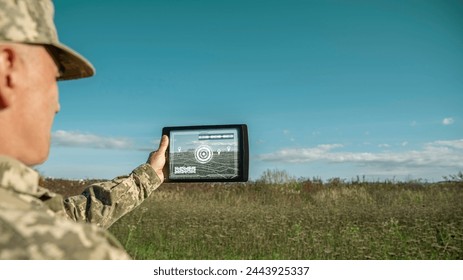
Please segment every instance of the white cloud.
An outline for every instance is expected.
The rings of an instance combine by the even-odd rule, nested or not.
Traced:
[[[450,125],[454,123],[454,119],[450,117],[446,118],[444,118],[442,122],[443,125]]]
[[[75,147],[95,148],[102,149],[128,149],[132,148],[132,144],[128,139],[120,138],[105,137],[92,134],[88,134],[69,131],[59,130],[52,133],[52,144],[56,146]]]
[[[463,149],[463,139],[458,139],[460,140],[445,140],[432,142],[436,145],[445,146],[456,149]]]
[[[334,151],[335,149],[343,147],[343,145],[337,144],[320,145],[314,148],[290,148],[282,149],[273,153],[263,154],[258,157],[261,161],[283,162],[290,163],[306,163],[320,161],[335,163],[352,163],[364,166],[373,166],[385,168],[410,167],[446,167],[463,168],[463,139],[458,140],[438,141],[428,143],[424,145],[422,149],[398,152],[378,152],[374,153],[368,152],[348,152]]]
[[[259,159],[266,161],[279,161],[296,163],[301,162],[307,162],[326,159],[325,158],[328,153],[329,155],[329,151],[336,148],[343,147],[343,145],[337,144],[326,144],[320,145],[314,148],[290,149],[283,149],[273,153],[265,154],[259,156]]]

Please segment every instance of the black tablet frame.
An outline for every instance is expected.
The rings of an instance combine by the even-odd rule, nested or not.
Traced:
[[[206,131],[210,132],[214,130],[233,129],[237,129],[238,141],[238,176],[231,178],[210,178],[206,177],[200,178],[170,178],[170,164],[169,160],[170,150],[170,144],[167,151],[166,174],[166,182],[247,182],[249,174],[249,154],[248,131],[247,124],[222,124],[220,125],[206,125],[184,126],[170,126],[162,128],[162,134],[168,136],[171,140],[171,133],[178,131]]]

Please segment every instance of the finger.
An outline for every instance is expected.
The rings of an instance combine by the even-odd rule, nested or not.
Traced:
[[[169,145],[169,139],[167,135],[163,135],[161,139],[159,147],[157,151],[162,154],[164,154],[166,151]]]

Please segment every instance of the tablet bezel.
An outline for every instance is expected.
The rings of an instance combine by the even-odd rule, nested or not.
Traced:
[[[249,166],[249,154],[248,133],[247,124],[224,124],[222,125],[206,125],[184,126],[167,126],[162,129],[162,134],[168,136],[171,140],[171,133],[177,131],[208,131],[228,129],[236,129],[238,136],[238,176],[231,178],[211,178],[207,177],[201,178],[170,178],[170,163],[169,159],[170,153],[170,144],[167,150],[166,173],[166,178],[165,182],[248,182]]]

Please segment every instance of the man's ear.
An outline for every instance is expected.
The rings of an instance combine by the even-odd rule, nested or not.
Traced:
[[[8,108],[11,104],[13,96],[13,91],[15,87],[15,72],[17,69],[17,64],[19,63],[16,49],[7,45],[0,45],[0,109]]]

